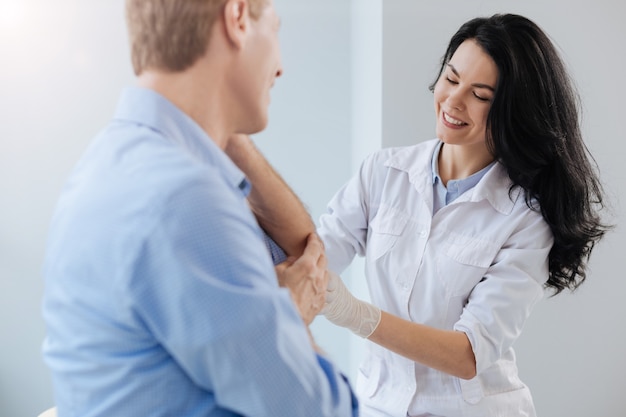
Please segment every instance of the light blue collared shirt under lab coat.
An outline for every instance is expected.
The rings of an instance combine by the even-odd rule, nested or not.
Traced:
[[[274,267],[263,241],[264,236],[246,202],[247,182],[232,162],[194,122],[171,103],[153,91],[135,88],[125,91],[112,122],[89,147],[72,174],[60,198],[51,226],[45,265],[45,289],[43,312],[47,328],[43,357],[51,369],[59,417],[162,416],[206,417],[211,416],[356,416],[358,410],[348,382],[329,361],[313,352],[306,330],[287,290],[278,287]]]
[[[453,179],[448,181],[447,186],[444,186],[439,174],[438,162],[438,158],[443,142],[439,142],[434,151],[432,158],[431,167],[433,183],[433,213],[437,212],[443,207],[451,203],[464,193],[474,187],[491,168],[496,163],[493,162],[477,172],[464,179]]]
[[[511,182],[503,166],[497,162],[482,175],[477,184],[434,213],[433,155],[440,141],[432,140],[408,147],[382,149],[367,157],[357,174],[334,196],[320,222],[319,233],[325,243],[329,269],[341,274],[357,254],[365,257],[365,273],[372,302],[384,310],[404,319],[442,329],[462,331],[467,334],[475,356],[477,376],[470,380],[463,380],[420,364],[373,343],[367,343],[364,357],[357,376],[356,391],[360,401],[362,417],[433,416],[458,417],[528,417],[536,415],[529,389],[519,379],[512,347],[533,307],[544,295],[543,285],[548,277],[548,255],[553,242],[552,232],[539,212],[529,209],[519,188],[509,193]]]

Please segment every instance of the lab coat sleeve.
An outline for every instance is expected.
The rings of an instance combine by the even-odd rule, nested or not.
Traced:
[[[454,329],[466,333],[474,351],[476,362],[476,369],[478,374],[492,365],[512,346],[521,333],[525,322],[534,306],[544,296],[544,285],[548,277],[548,256],[553,243],[553,236],[549,227],[540,214],[526,208],[524,216],[517,229],[508,239],[502,247],[483,278],[474,288],[470,294],[460,319],[455,325]]]
[[[389,150],[382,150],[368,156],[362,163],[358,172],[336,193],[327,206],[327,212],[321,216],[318,233],[324,242],[328,261],[328,268],[340,275],[346,267],[350,264],[356,254],[364,257],[367,239],[369,221],[376,213],[379,203],[385,168],[383,164]]]

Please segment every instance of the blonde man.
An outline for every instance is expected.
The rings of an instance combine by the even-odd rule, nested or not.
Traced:
[[[295,213],[289,236],[271,220],[271,204],[264,200],[275,192],[270,187],[251,190],[242,168],[252,182],[256,176],[273,176],[279,188],[285,186],[246,136],[266,128],[270,88],[282,72],[277,35],[280,24],[271,0],[127,0],[127,19],[138,86],[124,91],[112,122],[97,136],[76,167],[60,199],[52,224],[45,266],[46,289],[43,310],[48,330],[43,353],[52,373],[59,416],[336,416],[357,415],[356,401],[344,376],[317,350],[307,327],[322,307],[327,280],[326,259],[310,218],[293,193],[279,202]],[[277,246],[261,231],[260,223],[291,258],[274,268],[285,254],[271,255],[264,243],[275,253]],[[268,205],[270,209],[254,214],[250,209]]]

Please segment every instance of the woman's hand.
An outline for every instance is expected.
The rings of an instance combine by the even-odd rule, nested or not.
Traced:
[[[376,329],[381,319],[381,311],[378,307],[354,297],[345,286],[339,276],[332,272],[329,272],[329,280],[326,295],[326,303],[322,312],[329,321],[339,326],[348,328],[356,334],[364,338],[368,338]]]

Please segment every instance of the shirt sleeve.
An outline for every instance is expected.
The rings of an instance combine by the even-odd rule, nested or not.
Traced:
[[[283,262],[287,259],[287,256],[283,249],[268,235],[264,232],[263,234],[265,246],[266,246],[271,256],[274,265],[277,265]]]
[[[195,384],[213,393],[219,406],[234,413],[249,416],[335,416],[356,415],[356,402],[347,381],[330,362],[316,355],[309,342],[305,327],[292,302],[287,290],[278,287],[271,260],[263,243],[263,235],[240,195],[214,194],[212,184],[189,185],[170,201],[170,208],[145,245],[135,267],[138,272],[133,283],[134,308],[151,332]]]
[[[455,324],[454,329],[466,333],[472,346],[476,361],[476,371],[480,373],[495,363],[510,348],[520,335],[526,321],[535,305],[544,295],[544,284],[548,277],[548,255],[553,243],[553,236],[548,225],[538,213],[525,208],[524,218],[517,229],[499,251],[493,263],[489,268],[481,282],[476,285],[470,294],[459,321]]]

